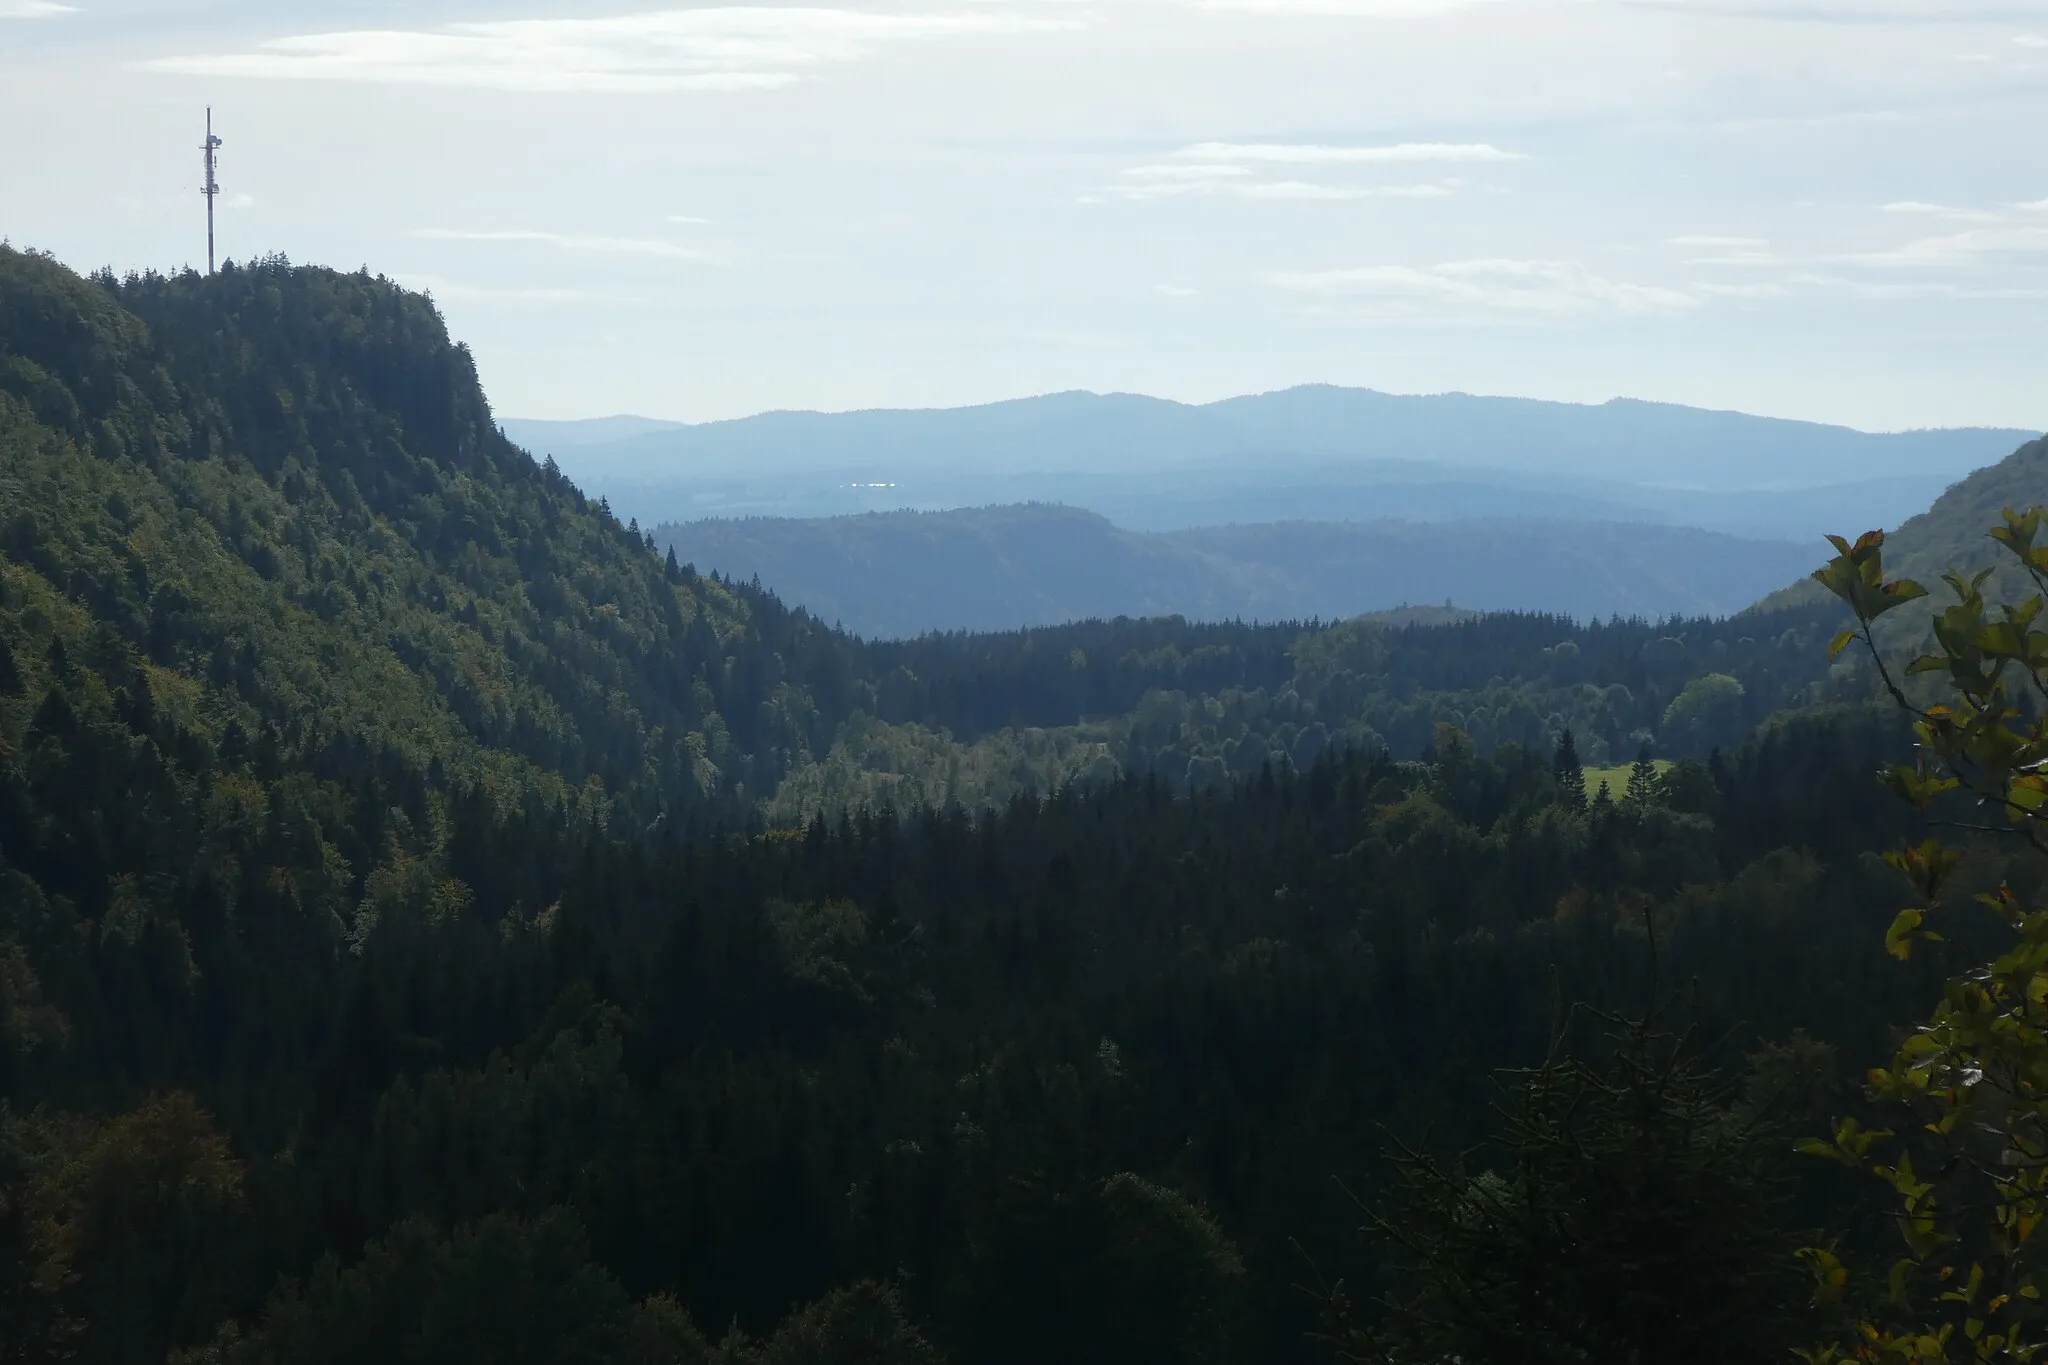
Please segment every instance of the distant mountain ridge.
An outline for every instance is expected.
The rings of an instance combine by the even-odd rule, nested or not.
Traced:
[[[2035,434],[1985,428],[1877,434],[1830,426],[1620,399],[1595,406],[1457,394],[1409,396],[1321,385],[1192,405],[1128,394],[1063,393],[959,409],[780,412],[699,425],[657,424],[620,436],[635,419],[607,418],[585,423],[503,422],[507,434],[539,455],[551,455],[577,483],[643,524],[737,515],[810,517],[907,508],[934,510],[1047,500],[1088,508],[1132,530],[1177,530],[1234,521],[1410,519],[1436,521],[1533,514],[1583,520],[1660,521],[1764,538],[1818,539],[1824,509],[1852,505],[1860,516],[1901,521],[1953,482]]]
[[[611,435],[622,417],[583,423],[502,422],[509,436],[543,454],[562,446],[600,453],[616,473],[661,471],[752,475],[768,465],[791,471],[948,468],[971,454],[982,472],[1156,470],[1209,460],[1281,455],[1307,459],[1398,459],[1471,468],[1514,470],[1685,488],[1790,488],[1859,479],[1947,472],[1957,477],[2036,433],[1985,427],[1872,434],[1839,426],[1621,398],[1594,405],[1462,394],[1404,395],[1326,385],[1309,385],[1195,405],[1131,394],[1073,391],[952,409],[873,409],[834,413],[780,411],[700,424],[663,424],[633,435]]]
[[[503,423],[509,437],[519,444],[536,448],[580,447],[685,428],[688,424],[628,414],[619,414],[604,417],[562,420],[532,419],[509,419]]]
[[[1282,522],[1146,534],[1122,530],[1097,514],[1065,506],[1030,504],[935,512],[890,512],[824,519],[747,518],[660,526],[653,535],[686,563],[744,581],[756,578],[784,600],[869,638],[906,638],[937,630],[1007,630],[1083,619],[1175,615],[1202,620],[1330,620],[1448,600],[1470,610],[1553,610],[1584,618],[1727,614],[1744,606],[1763,588],[1820,561],[1820,551],[1786,543],[1749,541],[1694,529],[1593,522],[1472,521],[1435,525],[1390,521],[1351,523]]]

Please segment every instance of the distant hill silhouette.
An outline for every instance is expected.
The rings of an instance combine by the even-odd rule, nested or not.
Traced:
[[[1029,504],[937,512],[892,512],[823,519],[747,518],[660,526],[653,534],[685,561],[745,581],[756,577],[785,600],[868,637],[907,637],[934,630],[1001,629],[1116,616],[1178,615],[1196,619],[1331,619],[1446,600],[1476,610],[1555,610],[1587,617],[1727,614],[1817,558],[1796,544],[1744,540],[1694,529],[1599,522],[1476,521],[1431,525],[1394,521],[1351,523],[1285,522],[1148,534],[1122,530],[1097,514],[1059,505]]]
[[[1130,394],[1070,392],[955,409],[772,412],[736,420],[673,426],[597,441],[562,439],[569,424],[504,423],[508,435],[541,451],[569,444],[601,455],[615,472],[745,476],[771,469],[788,472],[878,469],[957,471],[965,461],[981,474],[1063,470],[1103,473],[1167,469],[1194,462],[1278,456],[1317,460],[1383,459],[1702,488],[1799,487],[1858,479],[1969,471],[2033,432],[1975,429],[1870,434],[1843,427],[1625,399],[1586,405],[1460,394],[1394,395],[1371,390],[1312,385],[1196,406]]]
[[[693,426],[617,417],[570,423],[506,420],[506,433],[539,454],[551,454],[577,483],[643,523],[742,515],[814,516],[910,508],[932,510],[1042,500],[1087,508],[1134,530],[1170,530],[1238,521],[1563,517],[1582,520],[1663,521],[1768,538],[1817,538],[1824,509],[1853,506],[1859,515],[1896,521],[2033,433],[1974,429],[1871,434],[1845,428],[1621,399],[1593,406],[1455,394],[1408,396],[1312,385],[1198,406],[1126,394],[1063,393],[960,409],[783,412]]]

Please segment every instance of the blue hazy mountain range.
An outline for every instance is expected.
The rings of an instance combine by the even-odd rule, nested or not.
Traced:
[[[893,511],[817,519],[763,518],[713,519],[655,527],[656,544],[674,549],[679,559],[746,581],[756,578],[784,599],[869,638],[908,637],[934,630],[999,630],[1091,618],[1173,615],[1205,620],[1335,619],[1413,604],[1455,603],[1464,608],[1546,610],[1581,617],[1731,614],[1817,565],[1824,552],[1788,542],[1748,540],[1690,527],[1555,520],[1284,522],[1145,533],[1119,528],[1096,512],[1032,503],[934,512]]]
[[[1629,400],[1586,405],[1464,395],[1405,396],[1313,385],[1196,406],[1129,394],[1064,393],[958,409],[780,412],[692,426],[624,416],[569,423],[506,419],[506,433],[538,454],[552,454],[571,478],[645,524],[737,515],[824,516],[871,510],[951,508],[1052,501],[1097,512],[1127,530],[1176,530],[1241,521],[1520,518],[1677,523],[1757,538],[1810,541],[1825,528],[1897,524],[1968,472],[1997,460],[2035,433],[1983,428],[1872,434],[1835,426]]]

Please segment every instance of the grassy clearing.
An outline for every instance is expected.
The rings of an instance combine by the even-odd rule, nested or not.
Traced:
[[[1603,780],[1608,784],[1611,796],[1618,801],[1626,794],[1632,764],[1623,764],[1616,766],[1595,768],[1591,766],[1584,768],[1585,788],[1589,798],[1597,793]],[[1673,766],[1672,761],[1665,759],[1653,759],[1653,763],[1660,776]]]

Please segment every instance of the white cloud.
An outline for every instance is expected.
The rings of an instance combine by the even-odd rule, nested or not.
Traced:
[[[1125,168],[1121,183],[1085,197],[1083,202],[1102,202],[1105,197],[1138,200],[1198,197],[1216,197],[1276,201],[1350,201],[1380,198],[1437,199],[1453,195],[1461,183],[1458,179],[1389,185],[1366,185],[1305,179],[1297,175],[1267,179],[1266,174],[1284,174],[1279,168],[1490,162],[1526,159],[1488,144],[1414,143],[1374,146],[1317,144],[1204,142],[1179,148],[1166,161]]]
[[[1269,277],[1273,285],[1290,292],[1351,301],[1344,306],[1311,308],[1315,314],[1357,321],[1551,320],[1593,314],[1649,315],[1682,313],[1698,305],[1691,295],[1669,288],[1608,280],[1569,262],[1503,259],[1480,259],[1445,263],[1426,268],[1387,265],[1309,272],[1280,272]]]
[[[1313,182],[1298,179],[1256,180],[1250,168],[1225,166],[1182,167],[1149,165],[1125,171],[1130,180],[1085,197],[1084,202],[1102,202],[1105,196],[1137,201],[1198,197],[1222,197],[1258,201],[1354,201],[1378,198],[1431,199],[1446,198],[1455,192],[1455,183],[1429,183],[1370,186]],[[1201,174],[1178,174],[1184,170]]]
[[[1882,211],[1889,214],[1941,217],[1965,221],[1997,221],[1998,215],[1977,210],[1964,209],[1919,201],[1901,201],[1883,204]]]
[[[1447,180],[1442,182],[1410,184],[1378,187],[1374,192],[1376,196],[1398,198],[1433,199],[1449,197],[1456,191],[1459,181]]]
[[[2048,212],[2048,197],[2041,200],[2019,203],[2010,206],[2016,210],[2023,212]]]
[[[573,288],[503,287],[477,285],[449,279],[438,275],[402,273],[394,276],[397,282],[409,288],[428,293],[440,301],[553,303],[624,302],[620,298]]]
[[[1295,180],[1247,183],[1232,183],[1224,187],[1238,197],[1250,199],[1315,201],[1320,200],[1353,200],[1371,197],[1377,192],[1367,187],[1322,184]]]
[[[924,14],[878,13],[830,8],[719,6],[595,19],[542,19],[451,24],[431,30],[362,30],[303,35],[270,40],[249,51],[167,57],[138,63],[142,69],[198,76],[413,84],[534,93],[591,92],[635,93],[756,89],[784,87],[816,68],[862,60],[884,44],[966,34],[1000,34],[1068,27],[1065,23],[992,12]]]
[[[676,214],[666,215],[664,221],[676,225],[707,225],[711,220],[701,217]]]
[[[1708,282],[1697,282],[1689,286],[1693,292],[1712,297],[1755,301],[1787,297],[1790,291],[1782,284],[1767,282],[1732,284]]]
[[[13,18],[44,18],[78,12],[76,7],[58,3],[53,0],[0,0],[0,19]]]
[[[1976,264],[1992,257],[2048,252],[2048,226],[2014,225],[1982,228],[1915,240],[1893,250],[1853,254],[1840,258],[1846,262],[1890,266],[1956,267]]]
[[[1269,162],[1296,164],[1367,163],[1377,164],[1458,163],[1491,163],[1527,160],[1527,155],[1506,151],[1490,144],[1414,143],[1374,146],[1348,146],[1344,145],[1205,142],[1182,148],[1172,154],[1174,158],[1218,163]]]
[[[1868,24],[2006,20],[2029,5],[2029,0],[1621,0],[1632,7],[1772,20]]]
[[[1771,251],[1769,238],[1704,234],[1689,234],[1667,239],[1667,244],[1687,250],[1707,253],[1686,258],[1685,264],[1699,266],[1754,266],[1780,263],[1778,256]]]
[[[1880,282],[1839,276],[1807,273],[1793,276],[1792,283],[1828,288],[1855,299],[1878,301],[1916,300],[1931,298],[1961,300],[2002,301],[2048,299],[2048,288],[1999,285],[1960,285],[1946,281],[1930,281]]]
[[[1888,127],[1911,123],[1925,116],[1915,112],[1897,108],[1866,107],[1805,114],[1740,115],[1719,119],[1714,126],[1723,131],[1743,133],[1766,132],[1780,128],[1825,129]]]
[[[231,208],[240,209],[254,207],[256,202],[254,198],[246,193],[238,193],[228,197],[227,206]]]
[[[1392,19],[1429,19],[1452,14],[1478,6],[1499,3],[1499,0],[1193,0],[1202,9],[1241,11],[1268,14],[1285,14]]]
[[[1163,283],[1152,286],[1155,292],[1163,296],[1173,298],[1189,298],[1199,296],[1200,290],[1189,286]]]
[[[657,239],[624,238],[598,235],[565,234],[527,229],[493,230],[466,230],[429,228],[415,230],[409,235],[418,240],[493,243],[534,243],[550,245],[566,250],[615,255],[641,255],[693,261],[706,261],[712,258],[700,250]]]
[[[1254,199],[1307,200],[1346,200],[1387,197],[1396,198],[1431,199],[1449,197],[1453,192],[1453,188],[1440,184],[1416,184],[1367,187],[1340,185],[1328,185],[1291,180],[1256,183],[1240,187],[1242,197]]]
[[[2015,36],[2012,40],[2015,44],[2029,48],[2048,49],[2048,35],[2025,34]]]
[[[1249,167],[1225,164],[1194,163],[1190,164],[1165,164],[1145,165],[1129,168],[1121,173],[1125,176],[1137,180],[1198,182],[1225,178],[1249,176],[1253,173]]]

